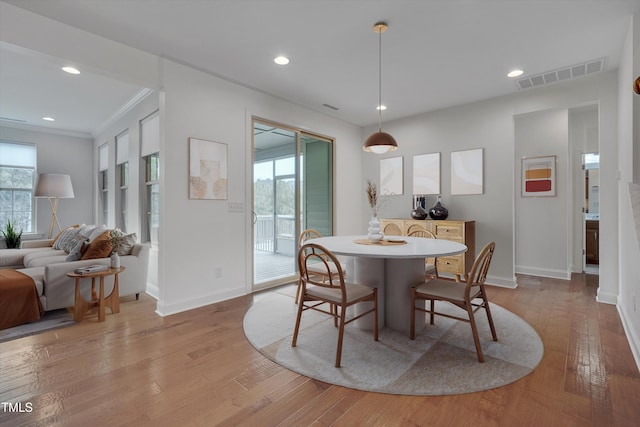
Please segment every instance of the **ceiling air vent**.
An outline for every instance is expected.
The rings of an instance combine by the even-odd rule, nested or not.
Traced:
[[[516,80],[517,87],[521,90],[561,81],[603,71],[605,67],[605,58],[601,58],[596,60],[590,61],[580,64],[576,64],[571,66],[556,70],[525,77]]]

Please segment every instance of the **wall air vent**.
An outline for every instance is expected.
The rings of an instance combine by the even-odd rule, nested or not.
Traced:
[[[20,123],[26,123],[26,120],[11,118],[5,117],[1,117],[0,115],[0,121],[4,121]]]
[[[605,67],[605,57],[580,64],[576,64],[571,66],[559,69],[517,79],[516,84],[519,90],[532,88],[551,83],[559,82],[578,77],[604,71]]]

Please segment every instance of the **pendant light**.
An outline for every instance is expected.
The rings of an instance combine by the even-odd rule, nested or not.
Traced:
[[[397,149],[397,144],[394,138],[389,133],[382,132],[381,127],[381,115],[382,107],[381,90],[382,84],[381,49],[382,51],[381,45],[382,33],[386,31],[388,27],[386,23],[382,22],[378,22],[373,27],[373,31],[379,34],[379,101],[378,105],[379,131],[368,137],[364,144],[363,149],[364,151],[371,152],[378,154],[382,154]]]

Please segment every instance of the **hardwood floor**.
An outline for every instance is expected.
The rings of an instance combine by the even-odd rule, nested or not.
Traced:
[[[289,426],[316,425],[523,426],[640,426],[640,377],[614,306],[596,303],[597,276],[577,275],[570,281],[521,276],[517,290],[489,287],[489,300],[521,316],[537,330],[546,346],[542,362],[532,374],[513,384],[483,392],[452,396],[420,397],[369,393],[326,384],[295,374],[266,359],[250,345],[243,335],[242,319],[253,298],[247,296],[164,318],[155,315],[155,300],[145,295],[137,302],[127,298],[122,301],[120,314],[108,315],[105,322],[99,324],[93,316],[78,325],[0,344],[0,402],[19,403],[23,412],[10,412],[4,403],[0,407],[0,426],[96,425],[140,426],[285,425]]]

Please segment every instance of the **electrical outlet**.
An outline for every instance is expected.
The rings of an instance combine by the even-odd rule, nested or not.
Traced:
[[[215,266],[214,271],[215,278],[222,278],[223,276],[223,272],[222,267],[216,267]]]

